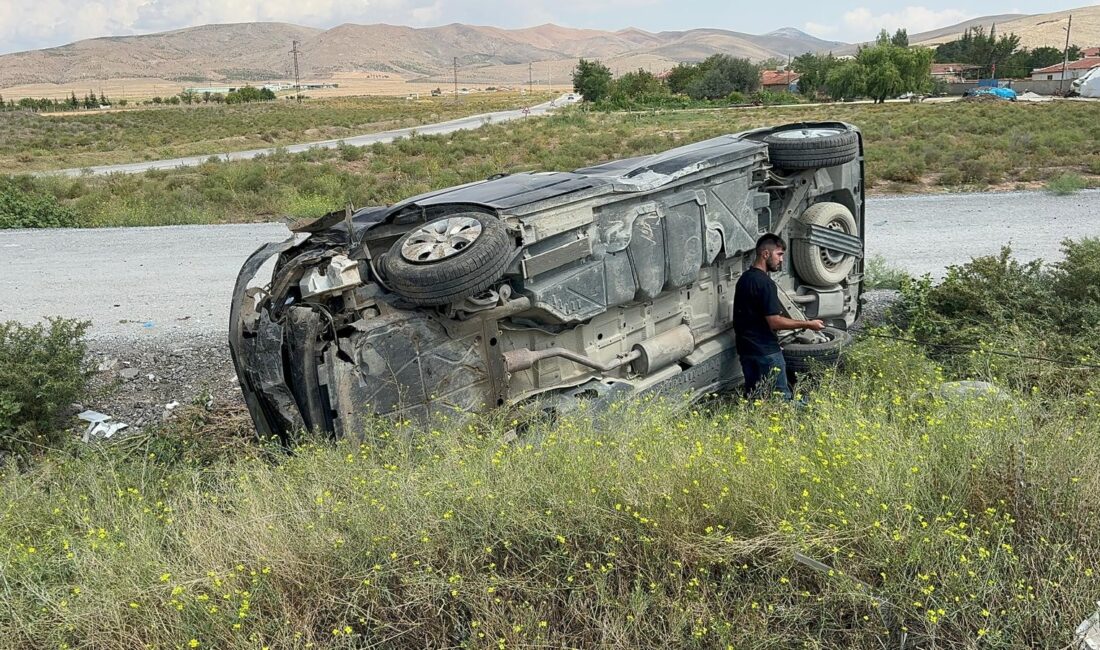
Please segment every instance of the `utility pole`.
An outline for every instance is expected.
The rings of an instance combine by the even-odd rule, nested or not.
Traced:
[[[454,93],[454,101],[457,102],[458,100],[458,92],[457,69],[457,55],[453,59],[453,71]]]
[[[791,54],[788,54],[788,64],[786,68],[787,75],[786,84],[788,93],[790,92],[791,80]]]
[[[1068,49],[1070,42],[1070,35],[1072,24],[1072,14],[1069,17],[1067,26],[1063,28],[1067,33],[1064,51],[1064,55],[1062,71],[1059,83],[1059,93],[1061,94],[1068,64]]]
[[[292,50],[294,70],[295,82],[296,99],[298,103],[301,103],[300,77],[298,56],[299,54],[298,45],[298,41],[294,40],[292,42]]]
[[[533,63],[529,61],[529,79],[528,92],[529,94],[533,93]]]

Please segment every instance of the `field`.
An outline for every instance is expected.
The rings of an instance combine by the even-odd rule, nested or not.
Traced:
[[[421,87],[422,95],[415,99],[392,97],[351,97],[316,100],[300,103],[284,100],[227,106],[214,104],[98,112],[45,115],[23,112],[0,112],[0,127],[6,136],[0,143],[0,169],[15,173],[218,153],[345,137],[436,122],[488,111],[517,108],[548,100],[547,93],[528,96],[517,93],[484,93],[458,97],[429,97],[430,88]]]
[[[354,206],[389,203],[421,192],[479,179],[501,172],[573,169],[609,159],[652,153],[702,139],[757,126],[805,120],[844,120],[864,129],[869,192],[914,192],[1033,188],[1069,174],[1080,185],[1097,185],[1100,173],[1100,104],[1077,102],[1005,104],[976,103],[800,106],[628,113],[588,113],[574,109],[560,115],[496,125],[445,136],[417,136],[390,144],[313,151],[296,155],[279,154],[252,161],[205,164],[201,167],[128,176],[65,178],[16,178],[7,189],[58,205],[73,215],[60,223],[83,226],[237,222],[316,216],[351,202]],[[322,130],[312,113],[288,113],[286,107],[247,107],[231,126],[212,118],[198,130],[214,138],[239,138],[246,114],[256,127],[241,145],[292,140],[291,132],[334,138],[352,129],[347,124],[363,119],[356,100],[347,100]],[[85,134],[85,150],[104,147],[103,157],[135,155],[147,133],[162,133],[162,152],[194,150],[195,129],[155,125],[159,112],[123,117],[99,116],[99,121],[122,119],[141,126],[109,131],[117,136]],[[68,165],[49,161],[48,137],[34,125],[13,131],[23,145],[9,146],[6,156],[33,156],[20,166]],[[447,101],[426,104],[418,120],[447,110]],[[77,118],[57,122],[59,131],[79,133]],[[196,118],[221,115],[202,108],[183,112]],[[134,154],[119,150],[112,142],[126,142],[130,132]],[[34,225],[1,215],[1,225]]]
[[[692,411],[675,400],[621,406],[605,417],[580,414],[503,442],[513,423],[499,417],[420,428],[409,424],[369,423],[361,441],[304,441],[292,455],[246,442],[241,414],[220,415],[191,406],[179,425],[117,445],[52,452],[29,470],[0,469],[0,548],[5,549],[0,621],[8,648],[158,647],[163,648],[684,647],[689,648],[898,647],[903,633],[912,647],[1064,648],[1077,624],[1094,611],[1100,556],[1095,506],[1100,495],[1100,406],[1094,389],[1075,395],[1032,393],[950,400],[937,393],[942,371],[909,346],[871,342],[858,350],[844,374],[826,376],[810,393],[807,409],[718,401]]]

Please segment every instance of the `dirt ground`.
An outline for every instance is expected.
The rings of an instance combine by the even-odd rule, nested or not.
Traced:
[[[74,92],[79,98],[92,91],[105,95],[112,100],[126,99],[131,102],[150,99],[156,96],[167,97],[176,95],[189,87],[241,86],[249,84],[259,87],[266,83],[293,83],[293,80],[235,81],[222,83],[208,82],[189,82],[150,78],[131,78],[104,80],[91,79],[69,84],[31,84],[0,88],[0,94],[6,99],[17,100],[24,97],[56,99],[66,99]],[[453,94],[454,88],[452,80],[436,81],[408,80],[388,72],[357,71],[337,73],[325,79],[302,79],[302,84],[318,83],[337,84],[335,88],[312,89],[304,90],[303,94],[316,98],[372,95],[401,96],[412,94],[428,94],[437,87],[445,94]],[[465,88],[473,92],[484,91],[492,83],[472,83],[464,81],[461,70],[458,81],[460,90]],[[555,89],[563,91],[571,90],[571,84],[553,84]],[[279,91],[278,96],[292,95],[294,91]],[[541,84],[539,90],[545,89],[547,85]]]

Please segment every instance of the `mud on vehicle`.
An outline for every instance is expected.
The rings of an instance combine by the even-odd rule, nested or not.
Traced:
[[[235,284],[229,342],[247,404],[260,434],[285,436],[304,427],[343,435],[357,431],[366,415],[423,418],[439,412],[471,412],[530,403],[549,410],[568,409],[586,400],[600,402],[657,391],[691,398],[736,387],[742,381],[731,329],[734,286],[751,263],[756,239],[771,231],[790,241],[789,266],[773,276],[789,317],[824,319],[829,326],[822,334],[788,334],[783,341],[789,365],[801,370],[814,361],[835,359],[857,314],[861,287],[864,225],[863,150],[859,129],[844,123],[801,123],[726,135],[654,155],[611,162],[571,172],[518,173],[417,196],[393,205],[335,213],[296,228],[291,239],[262,247],[246,261]],[[258,270],[275,256],[271,281],[255,287]]]

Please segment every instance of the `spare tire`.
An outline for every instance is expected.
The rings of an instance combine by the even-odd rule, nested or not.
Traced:
[[[503,222],[491,215],[475,212],[464,212],[448,215],[420,225],[397,240],[380,262],[388,283],[394,292],[413,304],[424,306],[442,305],[464,299],[488,289],[503,276],[516,248],[514,240],[508,233]]]
[[[840,165],[856,159],[859,154],[859,138],[856,132],[840,128],[804,128],[778,131],[763,138],[769,149],[769,158],[774,166],[782,169],[799,170]]]
[[[805,372],[814,367],[829,366],[835,365],[840,361],[843,351],[852,340],[850,333],[842,329],[827,327],[820,332],[829,340],[819,343],[790,343],[783,347],[784,360],[788,369],[795,372]]]
[[[804,283],[819,286],[829,286],[837,284],[844,280],[851,271],[855,261],[854,256],[827,249],[803,239],[793,239],[792,262],[799,277]],[[858,230],[855,218],[847,207],[839,203],[821,202],[811,206],[799,216],[798,220],[807,225],[815,225],[839,231],[849,235],[858,236]]]

